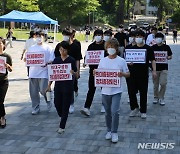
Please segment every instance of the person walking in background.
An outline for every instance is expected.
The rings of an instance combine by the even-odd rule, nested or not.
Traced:
[[[173,31],[173,42],[176,43],[177,43],[177,36],[178,30],[177,32],[176,26]]]
[[[2,57],[4,58],[5,56],[6,60],[6,63],[4,63],[6,70],[6,72],[4,73],[0,73],[0,126],[1,128],[5,128],[6,126],[6,122],[5,115],[6,115],[5,111],[4,102],[7,90],[8,90],[9,83],[8,82],[8,71],[11,72],[12,70],[12,60],[11,56],[4,52],[5,48],[6,48],[6,44],[5,40],[1,37],[0,38],[0,58]]]
[[[10,44],[10,48],[13,48],[12,43],[12,37],[13,33],[12,28],[10,28],[9,26],[8,31],[6,35],[8,42],[6,45],[7,48],[8,44]]]
[[[156,61],[156,65],[157,77],[155,78],[153,78],[154,90],[154,99],[153,104],[155,104],[159,103],[161,105],[165,105],[164,97],[166,89],[167,82],[168,68],[168,61],[167,63],[161,62]],[[167,60],[173,59],[172,58],[172,53],[171,48],[163,43],[164,37],[165,36],[161,33],[157,33],[155,36],[155,39],[157,44],[153,46],[152,47],[154,51],[158,51],[165,54],[166,51],[167,53]],[[160,85],[160,90],[159,88]]]
[[[53,64],[65,64],[70,63],[72,68],[71,69],[71,73],[73,76],[73,80],[61,81],[55,81],[54,94],[54,101],[55,107],[59,116],[61,119],[58,131],[57,132],[61,134],[65,131],[65,127],[68,116],[69,108],[72,101],[73,94],[74,90],[74,86],[73,83],[76,75],[77,75],[76,71],[77,72],[76,62],[74,58],[68,55],[69,49],[70,51],[70,46],[69,42],[65,41],[63,41],[58,45],[59,49],[60,55],[56,57],[52,63]],[[49,91],[51,90],[51,86],[52,82],[51,80],[48,85],[47,91]]]
[[[120,105],[120,101],[121,97],[123,91],[122,86],[119,87],[102,87],[102,92],[101,90],[102,96],[102,102],[104,106],[105,110],[105,117],[107,129],[107,133],[105,137],[105,139],[109,140],[110,138],[113,143],[119,142],[118,141],[118,136],[117,132],[119,123]],[[99,64],[98,69],[113,70],[111,69],[119,70],[118,77],[120,77],[121,79],[121,85],[122,85],[122,77],[129,77],[130,74],[125,60],[117,55],[118,54],[118,50],[119,44],[117,40],[117,39],[114,38],[109,40],[105,43],[105,49],[106,49],[108,54],[110,54],[106,57],[101,59]]]
[[[113,34],[111,30],[107,30],[104,32],[103,39],[105,42],[111,39]]]
[[[155,36],[157,33],[157,28],[156,27],[152,27],[151,32],[152,33],[147,36],[146,44],[150,46],[154,45],[155,44],[156,44],[155,40]]]
[[[44,53],[45,57],[45,66],[30,66],[29,71],[29,89],[30,95],[32,102],[32,115],[35,115],[39,113],[40,111],[40,99],[39,92],[43,95],[47,104],[47,108],[49,112],[52,106],[51,101],[47,101],[46,93],[46,89],[48,85],[48,71],[47,64],[53,61],[54,59],[54,53],[51,47],[48,45],[44,43],[44,33],[40,32],[37,32],[37,39],[36,37],[37,44],[30,47],[27,53],[36,52],[40,52]]]

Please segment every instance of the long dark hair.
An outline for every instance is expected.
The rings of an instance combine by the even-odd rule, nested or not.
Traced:
[[[70,46],[69,42],[65,41],[63,41],[58,44],[54,53],[55,55],[55,57],[59,57],[60,56],[60,52],[59,51],[60,47],[64,48],[65,49],[69,52],[70,48]]]
[[[6,40],[2,37],[0,37],[0,39],[2,42],[4,46],[3,51],[6,49]]]

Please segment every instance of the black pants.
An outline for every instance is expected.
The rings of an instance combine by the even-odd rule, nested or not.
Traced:
[[[94,78],[93,73],[90,73],[89,78],[88,84],[89,88],[86,99],[84,107],[87,108],[89,108],[90,109],[94,96],[96,89],[94,82]]]
[[[63,129],[65,128],[66,122],[68,117],[69,109],[72,99],[73,93],[73,91],[67,92],[63,92],[59,91],[59,88],[61,87],[55,87],[54,90],[54,101],[55,107],[59,116],[60,117],[61,117],[60,125],[59,127]]]
[[[8,85],[8,80],[3,80],[1,81],[0,82],[0,117],[4,117],[6,113],[5,112],[4,101],[8,87],[9,83]]]
[[[74,80],[74,91],[77,92],[78,92],[78,79],[76,77]]]
[[[148,83],[148,77],[144,76],[143,78],[137,77],[130,77],[128,82],[129,86],[129,90],[130,104],[131,110],[134,110],[135,108],[139,108],[139,106],[137,100],[136,93],[137,95],[137,90],[139,91],[140,95],[140,112],[142,113],[146,113],[147,109],[147,99]]]

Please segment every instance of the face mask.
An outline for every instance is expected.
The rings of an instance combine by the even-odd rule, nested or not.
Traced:
[[[134,42],[134,38],[133,37],[129,37],[129,42],[130,44]]]
[[[37,39],[36,37],[36,41],[39,45],[40,44],[43,42],[43,38],[42,37],[38,37]]]
[[[131,29],[131,32],[135,31],[135,29]]]
[[[63,37],[63,41],[69,41],[69,38],[71,37],[67,36],[64,35]]]
[[[143,43],[143,38],[136,38],[135,41],[138,45],[139,44]]]
[[[112,48],[108,48],[107,51],[109,55],[114,55],[116,53],[116,49]]]
[[[104,41],[108,41],[110,38],[110,36],[104,36],[103,39]]]
[[[117,30],[118,32],[122,32],[123,29],[122,28],[118,28]]]
[[[94,38],[96,42],[100,42],[102,40],[102,36],[95,36]]]
[[[163,38],[156,38],[155,41],[157,44],[161,44],[163,40],[161,39]]]

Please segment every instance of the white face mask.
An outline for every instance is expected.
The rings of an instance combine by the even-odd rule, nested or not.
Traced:
[[[37,44],[41,44],[43,42],[43,38],[41,37],[37,37],[36,40]]]
[[[157,44],[161,44],[163,40],[161,39],[163,38],[156,38],[155,41]]]
[[[117,30],[118,32],[122,32],[124,30],[122,28],[118,28]]]
[[[135,29],[131,29],[131,32],[135,31]]]
[[[143,42],[143,38],[135,38],[135,42],[138,44],[144,43]]]
[[[110,36],[104,36],[103,39],[104,41],[108,41],[110,38]]]
[[[112,48],[107,48],[107,51],[109,55],[114,55],[116,53],[116,49]]]
[[[130,44],[134,42],[134,38],[133,37],[129,37],[129,42]]]
[[[102,36],[95,36],[94,38],[96,42],[101,42],[102,38]]]
[[[63,41],[69,41],[69,38],[71,37],[64,35],[63,37]]]

